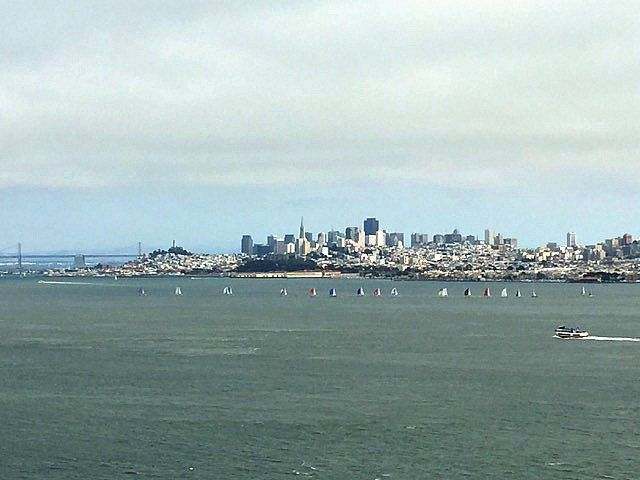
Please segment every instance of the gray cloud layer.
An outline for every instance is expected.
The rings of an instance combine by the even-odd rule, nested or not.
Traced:
[[[93,187],[134,184],[143,181],[222,185],[273,184],[295,181],[392,181],[466,188],[520,186],[536,181],[564,183],[578,180],[587,187],[621,173],[627,180],[640,181],[640,128],[636,117],[640,109],[640,24],[636,3],[588,1],[308,2],[92,2],[8,2],[2,6],[0,63],[0,186]]]

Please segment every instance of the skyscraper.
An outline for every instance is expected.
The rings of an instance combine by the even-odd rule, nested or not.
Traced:
[[[358,237],[359,228],[354,226],[355,227],[347,227],[345,231],[345,237],[348,241],[349,240],[357,241]]]
[[[568,232],[566,238],[566,246],[569,247],[575,247],[576,245],[576,234],[572,232]]]
[[[371,217],[364,220],[364,229],[365,235],[374,235],[378,232],[379,228],[379,221],[375,218]]]
[[[301,217],[301,221],[300,225],[299,236],[300,239],[305,238],[305,231],[303,223],[303,217]]]
[[[241,245],[241,253],[249,255],[253,255],[253,240],[251,235],[244,235],[242,236]]]
[[[267,244],[270,248],[272,253],[276,253],[278,238],[276,235],[271,235],[267,236]]]
[[[427,245],[429,243],[429,239],[427,234],[425,233],[412,233],[411,238],[411,246],[414,247]]]
[[[395,232],[391,232],[386,234],[386,245],[389,246],[397,246],[401,245],[404,246],[404,233]]]
[[[493,245],[495,237],[494,232],[492,229],[485,229],[484,234],[484,243],[488,245]]]
[[[330,244],[337,244],[340,233],[341,232],[333,230],[328,232],[327,239],[327,243]]]

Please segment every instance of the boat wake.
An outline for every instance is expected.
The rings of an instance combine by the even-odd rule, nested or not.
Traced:
[[[591,336],[584,338],[581,340],[585,340],[608,341],[617,341],[636,342],[640,342],[640,338],[634,337],[619,337],[599,336]]]
[[[36,283],[40,284],[44,284],[65,285],[101,285],[98,283],[87,282],[69,281],[50,281],[40,280]]]

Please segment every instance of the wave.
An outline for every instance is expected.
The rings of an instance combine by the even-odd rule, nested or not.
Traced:
[[[584,340],[607,341],[617,341],[636,342],[640,342],[640,338],[634,337],[619,337],[599,336],[590,336],[583,339]]]

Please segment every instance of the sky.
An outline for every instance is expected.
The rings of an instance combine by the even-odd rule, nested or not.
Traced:
[[[172,240],[194,252],[238,252],[242,233],[263,243],[267,234],[297,233],[301,216],[308,231],[316,232],[362,225],[364,217],[377,217],[386,231],[444,233],[454,230],[481,236],[487,227],[528,247],[564,241],[567,231],[576,232],[578,243],[589,244],[628,232],[640,237],[640,19],[635,1],[340,1],[85,1],[0,2],[0,236],[0,253],[14,250],[20,241],[24,252],[69,250],[106,252],[169,247]]]

